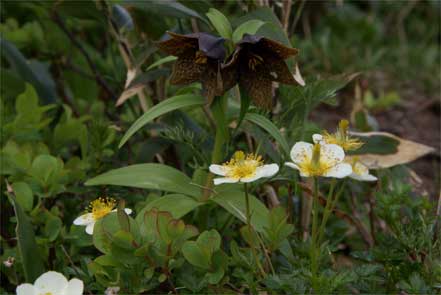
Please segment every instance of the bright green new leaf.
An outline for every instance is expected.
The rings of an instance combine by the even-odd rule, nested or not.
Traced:
[[[221,12],[214,8],[210,8],[208,12],[206,15],[209,19],[212,24],[215,28],[219,35],[226,39],[231,39],[232,37],[232,28],[230,23],[226,17]]]
[[[233,32],[232,37],[233,42],[235,43],[239,42],[246,33],[251,35],[256,34],[260,27],[265,24],[265,22],[258,20],[251,20],[242,24]]]
[[[32,209],[33,205],[33,193],[30,187],[27,183],[23,182],[16,182],[12,184],[12,187],[16,196],[16,199],[18,203],[25,211],[29,211]]]
[[[152,163],[142,164],[133,165],[108,171],[89,180],[84,184],[89,185],[114,185],[149,189],[173,192],[186,194],[195,197],[199,197],[201,193],[200,188],[191,184],[191,179],[180,171],[172,167],[160,164]]]
[[[244,119],[254,123],[255,124],[259,126],[268,132],[280,145],[284,153],[287,155],[289,154],[289,147],[287,142],[277,127],[269,120],[263,116],[255,113],[247,113]]]
[[[153,120],[158,117],[166,113],[179,109],[186,107],[193,106],[202,105],[205,103],[205,99],[201,96],[190,94],[181,95],[172,97],[165,100],[156,105],[143,114],[141,117],[136,120],[125,134],[121,140],[119,147],[122,147],[132,135],[145,125]]]

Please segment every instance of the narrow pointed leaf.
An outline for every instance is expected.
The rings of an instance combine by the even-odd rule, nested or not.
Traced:
[[[132,135],[148,123],[160,116],[166,113],[179,109],[186,107],[193,106],[202,105],[205,103],[205,99],[201,96],[199,96],[192,94],[186,94],[184,95],[174,96],[163,101],[153,107],[146,112],[136,121],[134,123],[125,134],[121,140],[119,147],[121,148],[128,140]]]
[[[183,173],[172,167],[160,164],[152,163],[147,164],[138,164],[112,170],[97,176],[89,180],[84,184],[89,185],[114,185],[149,189],[181,193],[195,197],[200,197],[200,188],[191,184],[191,179]]]
[[[287,155],[289,154],[289,147],[287,142],[277,127],[269,120],[263,116],[255,113],[247,113],[244,119],[249,121],[257,125],[262,128],[270,134],[280,145],[284,153]]]

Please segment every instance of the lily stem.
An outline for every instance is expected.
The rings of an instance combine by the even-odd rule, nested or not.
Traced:
[[[313,216],[312,230],[311,243],[310,255],[311,263],[311,280],[313,291],[317,293],[318,291],[317,281],[318,259],[320,246],[318,244],[317,236],[318,230],[317,232],[318,222],[318,205],[319,199],[318,201],[319,195],[318,197],[319,187],[318,178],[314,176],[313,181],[314,185],[313,194],[313,208],[312,212]]]
[[[258,258],[254,244],[253,231],[253,229],[251,223],[251,217],[250,206],[248,190],[247,183],[244,183],[245,200],[246,206],[246,222],[247,222],[249,238],[250,246],[254,260],[255,260],[258,267],[260,271],[262,276],[265,277],[266,275],[265,271],[262,266]]]

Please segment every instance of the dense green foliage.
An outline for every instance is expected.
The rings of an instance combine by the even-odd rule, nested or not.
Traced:
[[[417,193],[408,181],[409,171],[405,165],[375,170],[376,183],[320,178],[320,215],[326,215],[325,199],[333,186],[341,195],[323,231],[323,242],[318,244],[318,273],[312,274],[310,220],[313,194],[312,182],[283,165],[289,158],[291,147],[298,141],[311,141],[312,134],[323,132],[310,118],[320,105],[341,106],[341,98],[363,89],[363,94],[354,95],[359,104],[347,116],[357,131],[373,131],[384,129],[371,116],[370,111],[389,109],[401,101],[399,88],[411,84],[412,89],[429,96],[439,91],[439,51],[438,2],[430,1],[415,4],[390,1],[366,2],[341,1],[317,2],[293,1],[288,21],[284,21],[283,1],[116,1],[87,1],[1,2],[0,180],[1,184],[1,292],[13,293],[18,284],[32,282],[45,271],[52,270],[83,280],[86,294],[102,294],[108,287],[117,286],[120,294],[190,294],[257,293],[265,291],[269,294],[346,293],[434,294],[441,291],[441,226],[436,212],[437,200]],[[231,54],[244,33],[258,34],[300,50],[299,55],[286,61],[290,69],[300,68],[298,81],[305,80],[306,86],[277,84],[272,110],[260,109],[236,86],[208,106],[199,82],[184,86],[171,85],[168,79],[175,59],[158,50],[157,42],[164,39],[167,30],[185,34],[198,30],[225,37],[227,53]],[[239,184],[212,185],[209,164],[226,162],[237,149],[261,154],[266,162],[279,164],[280,172],[274,177],[251,183],[244,188]],[[73,222],[91,202],[101,196],[109,196],[118,200],[115,211],[98,220],[91,236]],[[358,154],[395,155],[402,141],[380,134],[369,140]],[[247,220],[248,205],[251,209],[250,224]],[[337,126],[324,126],[331,133]],[[359,81],[370,81],[368,88]],[[259,4],[270,2],[271,8]],[[124,208],[133,209],[128,215]]]

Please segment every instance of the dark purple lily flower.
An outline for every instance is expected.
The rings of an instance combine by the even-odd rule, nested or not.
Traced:
[[[211,35],[207,33],[196,33],[184,35],[178,34],[171,32],[167,32],[172,38],[158,43],[158,47],[167,54],[173,55],[178,57],[177,61],[175,62],[170,80],[171,84],[178,84],[185,85],[196,82],[201,82],[206,97],[209,104],[215,96],[223,95],[224,92],[233,86],[235,82],[231,75],[224,75],[221,70],[221,65],[225,58],[225,52],[224,43],[225,39]]]
[[[272,105],[272,81],[287,84],[295,84],[296,82],[284,60],[298,53],[298,49],[287,47],[280,43],[261,36],[245,34],[241,41],[237,43],[236,49],[223,68],[223,72],[231,72],[233,67],[235,69],[239,84],[247,93],[257,106],[263,107],[269,109]]]

